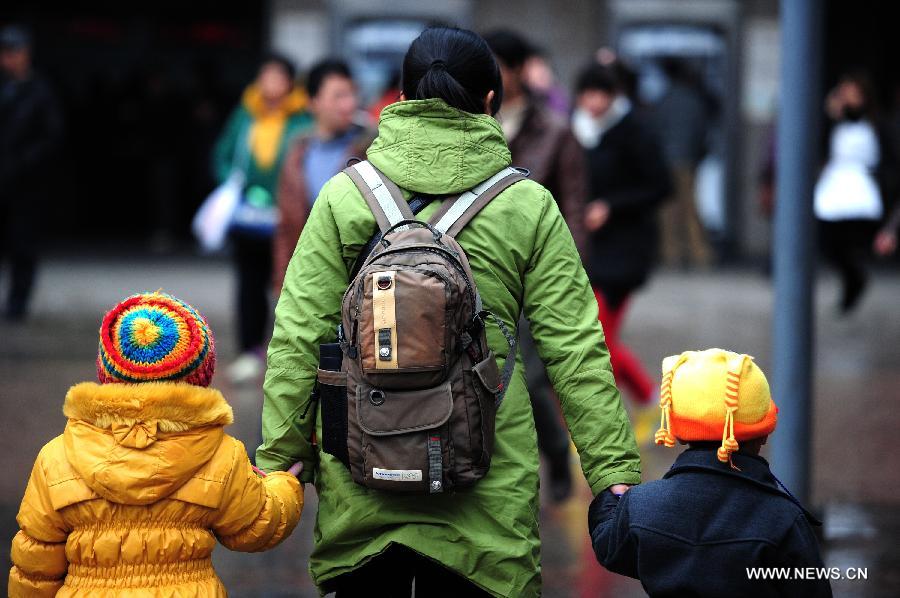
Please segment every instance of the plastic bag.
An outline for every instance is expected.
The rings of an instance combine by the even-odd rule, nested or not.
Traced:
[[[236,171],[210,194],[199,208],[192,221],[192,231],[204,251],[211,252],[220,250],[224,245],[236,210],[241,202],[244,179],[242,173]]]

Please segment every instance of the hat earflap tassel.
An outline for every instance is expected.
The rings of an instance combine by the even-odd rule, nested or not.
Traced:
[[[672,392],[671,387],[674,374],[674,367],[664,375],[661,386],[660,404],[661,412],[661,418],[660,427],[657,431],[654,438],[656,445],[664,445],[668,448],[675,447],[675,438],[671,431],[671,414]]]
[[[734,427],[735,414],[739,403],[739,395],[740,377],[745,359],[750,357],[742,354],[740,357],[733,359],[726,378],[726,389],[724,401],[726,408],[725,422],[723,430],[722,446],[717,451],[717,456],[720,461],[728,464],[734,469],[739,469],[732,463],[731,454],[739,450],[739,445],[735,438]]]

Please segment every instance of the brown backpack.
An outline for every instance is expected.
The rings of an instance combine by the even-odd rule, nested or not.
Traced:
[[[484,310],[466,255],[454,237],[493,198],[508,187],[526,177],[520,170],[505,168],[470,191],[446,200],[428,223],[417,221],[397,186],[365,160],[344,170],[363,194],[378,223],[382,235],[343,295],[338,355],[326,356],[328,345],[322,345],[318,383],[322,406],[323,450],[347,465],[354,481],[366,487],[395,492],[437,493],[473,485],[488,473],[493,449],[495,417],[514,368],[517,342],[500,319]],[[496,321],[510,346],[502,376],[485,338],[486,320]]]

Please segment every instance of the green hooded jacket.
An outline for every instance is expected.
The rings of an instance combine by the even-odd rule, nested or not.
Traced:
[[[471,489],[441,495],[413,496],[386,494],[354,484],[345,466],[310,442],[322,432],[310,395],[316,374],[319,344],[334,341],[342,297],[356,256],[376,230],[375,219],[352,181],[342,172],[328,182],[315,203],[291,261],[277,308],[264,386],[263,443],[256,453],[257,464],[265,470],[284,470],[298,460],[304,461],[303,481],[315,481],[319,503],[310,569],[313,580],[325,592],[328,580],[358,567],[393,543],[405,545],[457,572],[497,596],[537,596],[540,592],[540,569],[538,453],[533,417],[520,361],[497,417],[495,446],[490,473]],[[586,477],[595,495],[615,483],[637,484],[641,482],[639,453],[614,380],[593,294],[570,233],[552,196],[541,185],[525,180],[500,193],[457,237],[468,256],[484,305],[513,328],[523,305],[536,345],[557,393]],[[382,113],[378,137],[368,151],[369,160],[407,193],[454,194],[471,188],[510,163],[510,155],[498,122],[491,117],[455,110],[438,99],[395,103]],[[489,326],[488,341],[496,355],[505,355],[509,347],[496,326]],[[435,201],[419,215],[426,220],[440,205]]]

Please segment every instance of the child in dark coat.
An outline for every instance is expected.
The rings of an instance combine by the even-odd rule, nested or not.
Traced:
[[[596,557],[608,570],[639,579],[650,596],[764,597],[769,596],[831,596],[831,590],[811,525],[821,525],[773,476],[766,461],[757,454],[775,427],[777,410],[762,372],[748,356],[716,349],[703,351],[690,351],[664,359],[661,395],[662,424],[655,441],[671,448],[677,440],[690,445],[677,459],[663,479],[634,487],[621,496],[605,491],[596,497],[589,510],[589,528]],[[783,579],[762,579],[753,568],[789,568]]]

